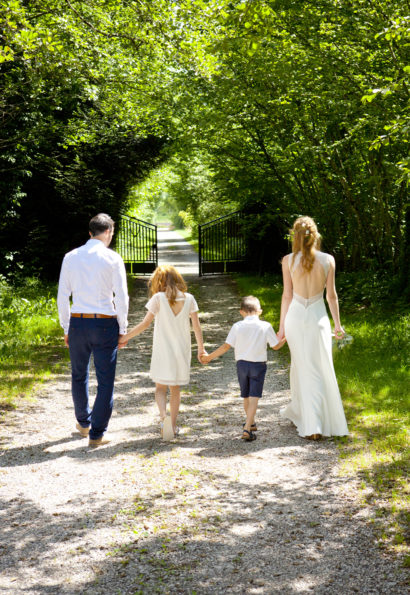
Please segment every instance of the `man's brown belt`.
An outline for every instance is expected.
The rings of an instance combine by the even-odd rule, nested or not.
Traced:
[[[117,318],[117,316],[115,315],[95,314],[89,313],[71,313],[71,317],[82,318]]]

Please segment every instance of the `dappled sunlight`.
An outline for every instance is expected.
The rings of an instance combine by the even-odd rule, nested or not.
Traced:
[[[158,413],[154,398],[155,387],[149,376],[152,328],[119,353],[114,411],[109,426],[110,444],[94,449],[76,432],[67,373],[55,394],[49,384],[32,411],[36,418],[58,398],[61,423],[25,429],[25,433],[5,436],[0,472],[0,533],[6,584],[11,590],[16,581],[27,582],[29,592],[105,595],[112,592],[113,580],[119,593],[141,594],[166,593],[293,593],[312,591],[330,593],[341,572],[346,579],[346,592],[367,592],[367,565],[385,569],[388,565],[373,546],[368,527],[344,477],[335,474],[335,441],[311,442],[299,437],[291,423],[279,417],[279,408],[289,400],[288,381],[289,359],[285,352],[269,352],[267,376],[257,415],[257,440],[249,444],[240,438],[245,416],[237,382],[233,350],[206,367],[197,362],[194,346],[190,384],[181,388],[180,436],[168,442],[161,440]],[[203,321],[204,335],[217,345],[223,343],[231,324],[238,319],[237,306]],[[220,280],[190,281],[201,305],[212,313],[211,303],[215,298],[215,286],[224,287]],[[146,281],[136,280],[139,293],[133,298],[130,319],[140,319],[146,297]],[[62,560],[73,570],[62,586],[60,581]],[[18,478],[18,489],[9,490],[11,477]],[[96,384],[93,372],[89,390],[93,394]],[[367,552],[362,560],[356,552]]]

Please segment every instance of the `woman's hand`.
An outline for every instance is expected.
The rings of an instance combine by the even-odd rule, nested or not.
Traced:
[[[285,334],[283,330],[280,329],[276,335],[279,342],[283,339],[285,338]]]
[[[341,327],[335,327],[334,332],[334,336],[336,340],[342,340],[345,334],[345,330]]]

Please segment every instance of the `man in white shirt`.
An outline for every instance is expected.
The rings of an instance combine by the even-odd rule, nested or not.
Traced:
[[[227,352],[230,348],[234,346],[238,379],[246,417],[241,438],[247,441],[255,441],[257,428],[255,418],[259,400],[262,396],[264,382],[267,366],[267,347],[268,343],[274,350],[280,349],[285,344],[285,338],[279,341],[270,323],[260,320],[259,317],[262,312],[259,300],[253,296],[246,296],[241,300],[240,313],[243,319],[232,326],[227,337],[226,342],[210,354],[201,356],[200,361],[206,364]]]
[[[83,437],[89,436],[89,446],[98,446],[110,441],[104,436],[112,413],[115,374],[119,336],[127,333],[128,295],[125,267],[121,256],[108,248],[112,240],[114,229],[114,222],[108,215],[101,213],[91,219],[89,226],[90,238],[85,245],[73,250],[65,255],[61,269],[57,300],[60,323],[64,331],[64,340],[70,351],[72,374],[72,393],[78,430]],[[98,386],[94,406],[90,408],[88,390],[89,368],[91,354],[93,354]],[[72,306],[70,311],[70,295],[72,299]]]

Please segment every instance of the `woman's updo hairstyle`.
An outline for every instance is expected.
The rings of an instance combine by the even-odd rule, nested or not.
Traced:
[[[295,257],[298,252],[301,252],[301,265],[307,272],[311,271],[315,260],[314,249],[320,249],[320,235],[313,219],[307,216],[297,218],[290,233],[292,238],[292,250],[293,254],[292,263],[294,262]]]

